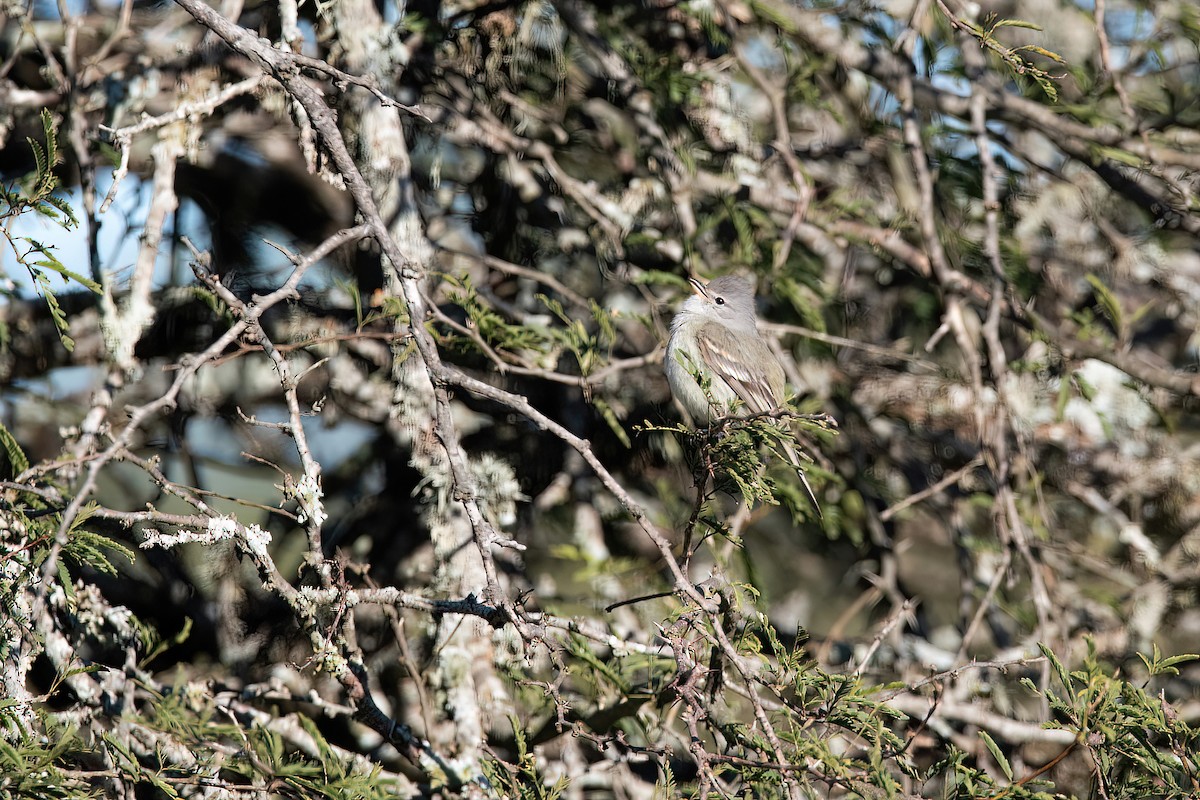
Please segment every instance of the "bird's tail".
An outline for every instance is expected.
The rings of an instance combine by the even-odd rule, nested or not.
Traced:
[[[796,448],[792,442],[786,440],[782,442],[787,459],[796,472],[801,481],[811,503],[819,519],[823,516],[821,509],[814,492],[806,476],[804,469],[804,463]]]

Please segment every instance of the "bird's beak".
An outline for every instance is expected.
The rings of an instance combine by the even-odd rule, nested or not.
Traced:
[[[692,287],[695,294],[706,298],[708,295],[705,284],[695,278],[689,278],[688,280]]]

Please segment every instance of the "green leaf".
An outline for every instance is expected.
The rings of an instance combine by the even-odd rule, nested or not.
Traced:
[[[86,278],[78,273],[67,269],[58,258],[57,260],[52,253],[47,252],[46,257],[39,261],[34,261],[34,265],[44,267],[44,269],[51,270],[57,272],[68,281],[73,281],[94,292],[100,294],[100,285],[90,278]]]
[[[1052,51],[1047,50],[1039,46],[1033,45],[1025,45],[1014,49],[1017,51],[1025,51],[1034,53],[1059,63],[1065,64],[1066,62],[1062,56]]]
[[[59,333],[60,340],[67,352],[72,352],[74,348],[74,342],[68,334],[69,324],[50,285],[49,280],[45,273],[30,267],[31,273],[37,286],[42,294],[55,326]]]
[[[134,552],[123,545],[101,534],[84,527],[97,511],[98,507],[95,503],[89,503],[78,513],[70,528],[68,541],[63,549],[63,555],[75,563],[86,566],[108,575],[117,575],[117,570],[108,551],[124,557],[132,564],[135,558]]]
[[[306,715],[300,714],[298,718],[304,730],[308,733],[317,749],[320,759],[324,762],[337,763],[336,755],[326,740],[313,720]]]
[[[29,462],[27,457],[13,435],[4,425],[0,423],[0,446],[3,450],[6,464],[8,468],[4,474],[7,479],[14,479],[29,468]]]
[[[57,574],[59,582],[68,601],[73,602],[75,598],[75,590],[69,572],[63,559],[59,559],[57,565]]]
[[[1042,31],[1043,27],[1035,23],[1029,21],[1017,19],[1001,19],[991,24],[990,28],[993,30],[1003,27],[1012,27],[1028,29],[1036,31]]]
[[[59,181],[52,170],[58,159],[58,146],[53,116],[48,109],[43,109],[42,116],[45,146],[31,138],[27,140],[35,162],[35,171],[22,181],[22,190],[3,188],[3,198],[8,207],[2,217],[8,217],[33,212],[52,220],[65,229],[70,229],[78,224],[78,220],[67,201],[54,195]],[[7,238],[18,262],[28,270],[38,290],[43,296],[63,346],[69,351],[73,350],[74,342],[67,334],[69,327],[66,317],[56,297],[47,272],[55,272],[68,282],[73,281],[99,294],[101,288],[97,283],[67,268],[53,253],[53,247],[45,245],[30,237]],[[15,241],[22,241],[30,247],[25,253],[17,252]]]
[[[1093,289],[1102,310],[1112,324],[1121,340],[1125,338],[1126,325],[1120,301],[1112,290],[1107,287],[1095,274],[1087,273],[1086,279]]]
[[[1200,660],[1200,654],[1187,653],[1169,657],[1161,661],[1161,666],[1168,667],[1173,667],[1179,664]]]
[[[51,153],[57,153],[58,148],[57,143],[57,131],[50,108],[43,108],[41,112],[41,118],[46,145],[47,150]]]
[[[606,423],[613,432],[627,449],[632,447],[632,443],[628,434],[623,428],[616,414],[609,404],[598,396],[592,396],[592,405],[597,409]]]
[[[52,195],[45,197],[43,201],[59,211],[63,215],[65,219],[59,222],[60,225],[68,230],[78,226],[79,222],[67,200],[61,197]]]
[[[181,644],[189,638],[194,620],[190,617],[185,617],[183,625],[179,632],[169,639],[160,638],[157,632],[152,629],[147,629],[143,634],[143,638],[147,640],[147,645],[152,645],[140,662],[142,666],[147,665],[160,655],[174,646]]]
[[[1069,694],[1074,693],[1073,681],[1068,672],[1062,663],[1048,646],[1039,642],[1038,646],[1043,655],[1049,660],[1057,675],[1060,681]]]
[[[48,162],[45,151],[39,143],[31,137],[27,137],[26,140],[33,153],[35,164],[35,181],[40,184],[42,178],[49,170]]]
[[[664,286],[679,288],[688,288],[690,284],[686,279],[674,273],[651,269],[645,269],[630,278],[629,283],[633,285]]]
[[[1102,160],[1109,160],[1135,168],[1142,168],[1146,163],[1145,159],[1138,155],[1122,148],[1110,146],[1099,146],[1094,148],[1092,152]]]
[[[1137,654],[1151,676],[1164,675],[1177,675],[1180,671],[1175,667],[1179,664],[1200,660],[1200,654],[1181,654],[1163,658],[1157,643],[1153,643],[1153,654],[1149,657],[1139,652]]]
[[[1011,766],[997,744],[993,739],[986,731],[980,730],[979,734],[985,745],[995,761],[1000,766],[1007,778],[1011,781],[1013,777],[1013,772]]]

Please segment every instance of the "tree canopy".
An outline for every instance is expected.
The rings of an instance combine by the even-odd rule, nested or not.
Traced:
[[[852,797],[875,798],[1194,797],[1200,789],[1200,607],[1200,202],[1200,14],[1187,0],[837,3],[782,0],[405,2],[13,2],[4,3],[0,41],[0,387],[0,656],[0,793],[7,797]],[[672,399],[663,372],[665,334],[689,281],[737,273],[754,279],[761,329],[787,375],[787,406],[698,427]],[[801,450],[820,513],[784,454]]]

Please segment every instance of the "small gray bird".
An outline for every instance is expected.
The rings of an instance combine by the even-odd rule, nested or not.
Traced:
[[[772,411],[781,407],[785,383],[783,368],[758,331],[752,283],[744,277],[725,275],[706,284],[690,278],[695,293],[679,307],[672,323],[665,358],[665,373],[674,396],[698,424],[707,424],[719,417],[733,413],[742,416]],[[789,442],[783,442],[788,459],[796,470],[818,514],[820,510],[813,492],[803,472],[798,454]],[[697,373],[709,382],[707,394],[693,375]]]

